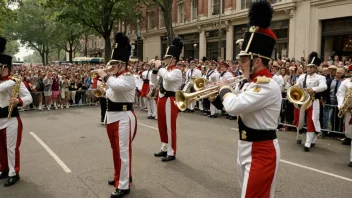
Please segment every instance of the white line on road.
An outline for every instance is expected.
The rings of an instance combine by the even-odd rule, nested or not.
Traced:
[[[302,165],[296,163],[281,159],[280,162],[294,166],[309,170],[323,174],[327,175],[344,180],[352,182],[352,179],[345,177],[341,176],[331,173],[323,171],[317,169]],[[159,130],[157,128],[147,125],[139,123],[138,123],[139,125],[150,128],[155,130]],[[231,130],[237,130],[238,132],[238,128],[231,128]]]
[[[42,141],[34,132],[29,132],[44,148],[56,161],[63,169],[66,173],[71,173],[71,171],[57,155]]]
[[[157,130],[159,129],[148,125],[142,124],[138,122],[138,126],[139,125],[149,128],[159,131]]]
[[[310,170],[316,172],[327,175],[338,178],[344,180],[352,182],[352,179],[345,177],[341,176],[331,173],[323,171],[317,169],[302,165],[288,161],[284,160],[280,160],[280,162],[285,163],[290,165],[299,167],[301,168]]]

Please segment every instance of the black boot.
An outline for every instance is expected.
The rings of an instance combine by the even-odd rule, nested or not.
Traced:
[[[130,189],[125,190],[117,189],[116,190],[116,191],[111,194],[111,198],[121,198],[125,195],[129,194],[130,193]]]
[[[13,185],[20,179],[19,175],[14,175],[16,176],[9,177],[7,181],[5,182],[4,187],[8,187]]]
[[[8,178],[8,175],[9,171],[5,171],[0,174],[0,179],[4,179]]]
[[[351,162],[347,165],[350,167],[352,167],[352,162]]]
[[[167,156],[167,152],[161,151],[158,153],[154,153],[154,156],[157,157],[166,157]]]
[[[309,152],[310,148],[306,147],[304,147],[304,151],[307,152]]]
[[[351,145],[351,139],[350,139],[346,137],[342,142],[343,145]]]
[[[165,162],[171,161],[176,159],[175,156],[171,156],[167,155],[167,156],[162,158],[162,161]]]
[[[302,142],[302,140],[297,140],[296,142],[297,144],[301,144]]]
[[[315,147],[315,143],[311,143],[311,148],[314,147]]]
[[[108,179],[108,184],[111,185],[115,186],[115,180],[114,179],[110,179],[109,181]],[[132,183],[132,175],[129,179],[129,182]]]

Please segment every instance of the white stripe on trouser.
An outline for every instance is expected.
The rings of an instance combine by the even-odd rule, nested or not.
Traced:
[[[344,116],[345,130],[345,135],[346,137],[351,139],[351,145],[352,143],[352,125],[349,124],[350,118],[351,120],[351,115],[350,113],[346,113]],[[350,162],[352,162],[352,145],[351,147],[350,158]]]
[[[320,108],[320,104],[318,99],[317,99],[313,102],[312,119],[314,124],[315,130],[315,132],[321,132],[320,119],[319,120]]]
[[[302,129],[303,128],[305,121],[305,110],[300,109],[299,114],[299,118],[297,128],[297,133],[296,140],[302,140],[301,135],[299,132],[301,128]]]
[[[165,107],[167,129],[168,139],[167,151],[167,155],[172,156],[174,156],[174,151],[172,147],[172,141],[171,124],[171,101],[169,97],[166,102]]]
[[[131,127],[130,129],[131,122],[129,117],[128,119],[124,119],[119,121],[119,130],[118,128],[119,142],[120,152],[121,166],[119,182],[119,189],[129,189],[129,167],[130,163],[129,158],[129,152],[130,152],[129,148],[129,144],[131,140]]]
[[[271,185],[270,197],[273,198],[275,193],[276,182],[277,174],[279,167],[280,160],[281,156],[281,152],[280,147],[278,141],[278,139],[274,139],[276,140],[273,140],[273,142],[276,152],[276,168],[274,177],[273,181]]]
[[[194,110],[194,109],[196,102],[192,102],[188,105],[188,109],[193,110]]]
[[[154,99],[148,99],[150,98],[146,99],[146,101],[148,112],[148,116],[151,116],[156,117],[157,113],[156,102]]]
[[[217,108],[211,103],[210,104],[210,109],[211,115],[217,114],[218,112]]]
[[[6,127],[6,135],[7,153],[9,170],[9,176],[14,176],[16,175],[15,166],[16,153],[15,152],[17,142],[18,132],[18,121],[16,117],[11,117],[13,118],[4,118],[0,119],[0,125],[2,129],[5,129]]]
[[[238,140],[238,145],[237,166],[237,172],[240,185],[241,189],[241,198],[245,198],[246,196],[247,187],[252,163],[252,149],[253,143],[251,142],[244,141]],[[270,198],[274,197],[276,183],[276,179],[280,160],[280,154],[281,156],[279,144],[277,139],[273,140],[273,142],[276,153],[276,164],[273,181],[272,180],[270,191]]]
[[[136,120],[134,115],[131,111],[127,111],[127,115],[129,116],[130,122],[131,132],[130,137],[132,142],[133,134],[134,133],[136,129],[135,130],[136,126]]]

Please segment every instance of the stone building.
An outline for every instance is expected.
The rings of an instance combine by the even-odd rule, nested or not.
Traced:
[[[352,0],[271,0],[275,12],[271,26],[278,38],[272,57],[285,56],[299,58],[303,56],[307,56],[313,50],[318,51],[324,59],[333,54],[352,56]],[[230,60],[234,59],[239,51],[235,44],[236,40],[241,38],[247,27],[248,17],[248,8],[253,0],[173,0],[173,5],[172,18],[175,34],[183,38],[185,44],[182,56],[186,58],[190,57],[197,58],[207,57],[210,58],[220,57]],[[157,56],[162,57],[167,47],[167,40],[163,17],[160,9],[156,7],[142,10],[145,21],[136,27],[128,27],[127,32],[131,39],[133,51],[133,55],[141,59],[149,60]],[[217,46],[221,39],[221,49]],[[221,13],[221,21],[219,24],[219,13]],[[219,35],[219,29],[221,29],[221,35]]]

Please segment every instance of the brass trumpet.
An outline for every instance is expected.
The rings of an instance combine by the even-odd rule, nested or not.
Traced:
[[[218,85],[211,85],[210,84],[208,88],[205,88],[208,81],[206,79],[202,78],[197,78],[194,82],[194,88],[197,90],[198,87],[198,91],[193,93],[186,93],[180,90],[176,92],[176,102],[175,102],[179,109],[182,111],[186,110],[189,103],[203,99],[207,98],[211,101],[214,101],[218,95],[220,88]],[[240,76],[229,79],[230,83],[229,86],[232,86],[246,78],[242,75]]]
[[[104,72],[108,72],[112,71],[113,68],[111,67],[107,67],[109,68],[104,68],[103,70]],[[93,76],[95,74],[96,75],[98,71],[99,70],[92,70],[91,72],[90,70],[90,75]]]

